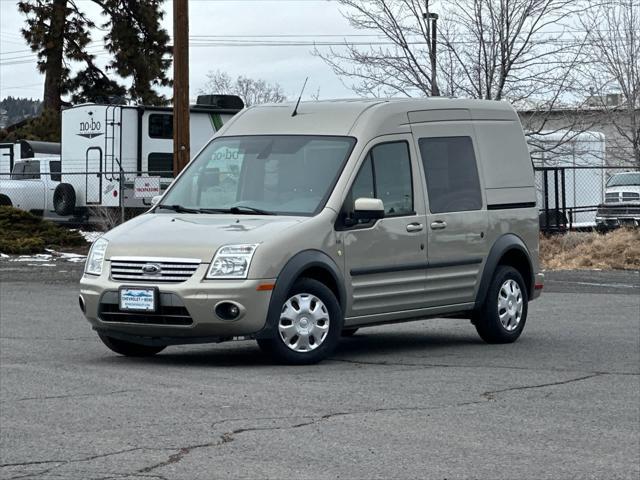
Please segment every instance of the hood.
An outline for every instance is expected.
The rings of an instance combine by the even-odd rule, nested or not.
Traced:
[[[259,244],[281,232],[305,221],[308,217],[234,215],[184,214],[160,214],[148,213],[135,218],[105,234],[104,238],[108,240],[107,259],[118,256],[197,258],[204,263],[210,262],[219,246],[233,244]]]

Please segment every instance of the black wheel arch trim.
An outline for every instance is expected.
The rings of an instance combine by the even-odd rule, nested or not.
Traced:
[[[524,279],[528,283],[527,288],[528,298],[532,297],[535,280],[535,274],[531,260],[530,253],[522,239],[514,234],[509,233],[498,238],[494,243],[489,253],[483,270],[479,288],[476,296],[475,309],[479,309],[484,302],[493,276],[501,260],[505,254],[512,250],[516,250],[522,252],[525,256],[527,260],[531,274],[529,279]]]
[[[344,313],[346,305],[346,291],[343,276],[338,266],[333,259],[323,252],[318,250],[304,250],[293,256],[284,266],[278,276],[275,283],[275,287],[272,293],[268,309],[266,323],[262,330],[254,335],[255,338],[273,338],[282,306],[287,299],[288,294],[297,279],[301,276],[303,272],[311,268],[322,268],[331,276],[334,281],[338,291],[338,302]]]

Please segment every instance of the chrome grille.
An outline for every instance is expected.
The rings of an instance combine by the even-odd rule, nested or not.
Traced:
[[[620,201],[618,193],[607,193],[606,196],[606,202],[609,203],[618,202]]]
[[[200,259],[194,259],[175,258],[119,257],[113,257],[111,260],[111,279],[121,281],[145,281],[158,283],[181,282],[188,280],[193,275],[200,265]]]
[[[630,201],[635,201],[640,200],[640,193],[630,192],[623,192],[622,194],[622,198],[623,202]]]

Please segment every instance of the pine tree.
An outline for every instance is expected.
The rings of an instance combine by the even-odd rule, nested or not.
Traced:
[[[167,99],[155,91],[154,87],[171,85],[165,71],[171,66],[169,34],[159,26],[164,14],[160,7],[163,0],[90,0],[100,7],[106,20],[100,27],[106,30],[105,49],[113,56],[104,70],[95,63],[96,55],[86,50],[92,41],[91,33],[96,23],[87,17],[79,0],[27,0],[18,2],[18,8],[27,18],[22,34],[38,57],[38,68],[45,75],[44,110],[60,111],[62,96],[70,94],[72,102],[102,102],[115,97],[128,97],[130,101],[148,104],[165,104]],[[132,85],[128,88],[110,75],[112,71],[120,77],[130,79]],[[82,66],[74,73],[71,68],[71,62],[77,62]]]

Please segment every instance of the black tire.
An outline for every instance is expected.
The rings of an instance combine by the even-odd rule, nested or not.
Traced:
[[[13,206],[11,201],[10,198],[5,195],[0,195],[0,206],[7,206],[9,207]]]
[[[561,210],[555,209],[549,209],[548,214],[544,211],[539,214],[539,226],[542,231],[549,232],[563,232],[568,228],[569,224],[568,220]],[[547,215],[548,217],[548,224],[547,221]]]
[[[132,357],[146,357],[155,355],[166,348],[166,346],[150,346],[133,343],[118,339],[99,333],[99,337],[104,344],[112,351],[121,355]]]
[[[342,337],[351,337],[355,335],[355,333],[360,329],[358,328],[346,328],[348,329],[343,329],[341,333]]]
[[[276,324],[275,338],[257,340],[259,347],[277,361],[282,363],[296,365],[305,365],[317,363],[331,355],[338,345],[344,321],[342,310],[333,292],[321,282],[312,279],[304,278],[297,281],[287,295],[287,300],[299,294],[308,294],[317,297],[325,306],[328,314],[329,322],[329,329],[321,344],[312,350],[304,352],[298,352],[291,349],[280,334]]]
[[[65,183],[61,183],[55,188],[53,199],[53,204],[56,214],[63,216],[71,215],[74,213],[76,201],[76,196],[75,191],[72,185]]]
[[[523,331],[526,321],[528,309],[528,295],[525,283],[522,276],[515,268],[509,266],[499,265],[494,274],[484,303],[480,309],[474,313],[473,322],[479,335],[485,342],[493,344],[511,343],[517,340]],[[519,288],[522,301],[522,309],[519,321],[514,329],[510,330],[506,328],[500,320],[499,313],[498,302],[502,287],[509,280],[515,281]]]

